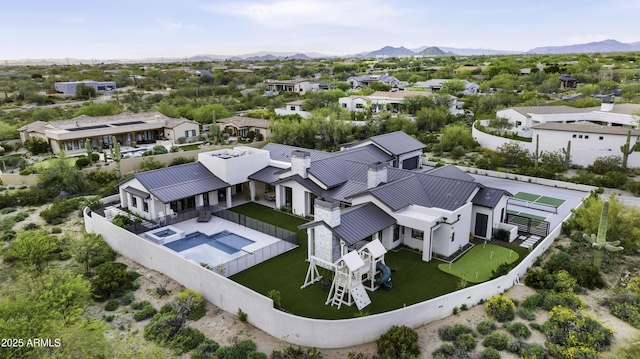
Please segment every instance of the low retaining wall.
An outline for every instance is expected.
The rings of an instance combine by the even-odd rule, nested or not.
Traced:
[[[188,288],[198,291],[206,300],[230,313],[236,313],[239,308],[248,314],[248,322],[275,337],[296,345],[323,348],[343,348],[375,341],[393,325],[405,325],[413,328],[452,315],[453,307],[472,306],[495,295],[503,292],[518,282],[535,260],[548,249],[560,233],[561,225],[557,226],[537,247],[533,249],[531,254],[507,275],[423,302],[392,311],[363,317],[339,320],[326,320],[312,319],[289,314],[273,308],[272,300],[174,253],[168,249],[154,244],[112,224],[102,217],[85,208],[84,213],[86,231],[99,233],[114,250],[148,268],[163,273]],[[325,300],[319,295],[318,300]],[[300,283],[304,282],[301,276]]]

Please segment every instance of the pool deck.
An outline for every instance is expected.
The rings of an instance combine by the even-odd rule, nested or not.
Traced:
[[[243,247],[239,252],[229,254],[205,244],[199,245],[189,249],[176,253],[199,263],[211,266],[218,266],[268,246],[279,241],[279,239],[218,217],[212,216],[209,222],[197,222],[197,218],[173,224],[170,226],[182,231],[186,234],[192,233],[197,231],[207,235],[212,235],[226,230],[233,233],[256,242]],[[161,227],[145,233],[141,236],[145,239],[147,233],[162,231],[165,227]],[[163,242],[166,244],[178,239]]]

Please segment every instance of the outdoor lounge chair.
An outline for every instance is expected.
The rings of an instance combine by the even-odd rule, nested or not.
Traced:
[[[209,222],[211,217],[211,211],[207,210],[205,210],[198,214],[197,222]]]

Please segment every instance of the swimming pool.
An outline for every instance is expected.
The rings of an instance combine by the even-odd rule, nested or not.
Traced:
[[[165,244],[165,246],[177,252],[182,252],[187,250],[204,244],[222,251],[228,254],[233,254],[241,251],[241,248],[255,242],[244,237],[234,234],[226,230],[212,235],[207,235],[200,232],[194,232],[187,235],[181,239]]]
[[[156,232],[154,232],[153,235],[163,238],[168,237],[172,235],[176,234],[176,232],[170,229],[166,229]]]

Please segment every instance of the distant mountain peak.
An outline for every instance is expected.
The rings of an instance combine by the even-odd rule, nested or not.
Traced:
[[[591,42],[583,44],[579,44],[560,46],[554,46],[538,47],[527,51],[527,53],[534,54],[554,54],[577,53],[592,53],[622,52],[640,51],[640,45],[637,43],[622,43],[613,39],[608,39],[601,41]]]
[[[366,57],[385,56],[391,57],[404,56],[412,56],[416,54],[414,52],[402,46],[400,47],[393,47],[388,45],[378,50],[367,53]]]

